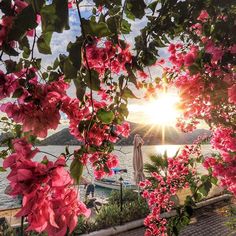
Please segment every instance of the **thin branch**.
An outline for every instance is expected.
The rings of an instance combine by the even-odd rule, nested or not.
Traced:
[[[48,152],[44,151],[39,150],[41,151],[38,152],[42,153],[53,156],[53,157],[58,158],[57,156]]]
[[[94,110],[93,93],[92,89],[90,87],[90,97],[92,109],[92,112],[90,122],[88,126],[88,128],[85,135],[85,143],[87,143],[87,139],[88,133],[91,127],[92,123],[92,119],[95,111]],[[91,69],[89,65],[88,58],[87,59],[86,44],[83,51],[83,53],[84,57],[87,69],[88,69],[89,77],[89,79],[91,87],[92,87],[92,74]],[[80,20],[82,36],[86,42],[86,35],[84,27],[82,22],[82,18],[79,6],[79,2],[80,1],[76,0],[76,5],[78,13],[79,18]]]
[[[2,57],[4,52],[3,51],[2,49],[0,56],[0,61],[2,61]]]
[[[81,29],[82,35],[84,39],[85,41],[86,39],[86,35],[84,27],[82,23],[82,18],[79,6],[79,4],[78,0],[76,0],[76,5],[78,13],[79,19],[80,19]],[[92,75],[88,60],[86,51],[86,47],[84,50],[84,57],[86,65],[87,68],[89,73],[89,77],[90,85],[92,85]],[[91,104],[92,106],[92,113],[94,113],[93,95],[92,89],[90,89]]]
[[[114,151],[117,151],[125,155],[130,154],[130,152],[125,152],[121,151],[122,147],[118,148],[120,149],[114,149]]]
[[[35,28],[34,39],[33,37],[33,42],[31,50],[31,63],[33,61],[34,57],[34,49],[36,41],[36,35],[37,37],[36,33],[36,29]]]

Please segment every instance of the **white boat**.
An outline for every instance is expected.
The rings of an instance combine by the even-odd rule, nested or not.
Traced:
[[[97,179],[94,181],[95,185],[100,187],[116,190],[120,190],[120,182],[115,180],[107,179],[104,178],[99,180]],[[128,181],[123,181],[123,188],[135,189],[136,187],[137,186],[132,184]]]
[[[94,183],[96,184],[94,185],[101,187],[116,190],[120,190],[120,181],[111,179],[104,178],[99,180],[97,179],[95,179]],[[137,186],[133,184],[129,181],[127,180],[123,180],[122,182],[123,188],[136,189],[137,187]],[[111,169],[113,170],[114,174],[118,174],[127,173],[127,169],[115,168]]]

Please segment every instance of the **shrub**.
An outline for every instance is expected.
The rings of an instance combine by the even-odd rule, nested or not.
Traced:
[[[105,206],[103,206],[98,214],[95,219],[96,225],[96,230],[119,225],[120,223],[124,223],[135,220],[145,218],[149,212],[149,210],[148,205],[144,199],[138,197],[136,192],[135,194],[129,190],[130,191],[126,191],[126,197],[124,201],[123,202],[123,209],[121,213],[120,206],[117,202],[117,195],[113,194],[110,198],[109,205]],[[128,196],[133,199],[134,200],[128,201],[128,200]],[[131,192],[130,196],[127,194]]]
[[[122,197],[124,205],[127,202],[131,202],[137,200],[138,196],[138,193],[133,192],[133,190],[129,189],[124,189],[123,191],[123,195]],[[110,204],[120,204],[120,191],[112,191],[110,195],[109,200],[108,200]]]

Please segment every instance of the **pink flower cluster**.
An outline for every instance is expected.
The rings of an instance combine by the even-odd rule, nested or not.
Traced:
[[[228,98],[229,96],[228,100],[229,102],[235,104],[236,106],[236,84],[233,84],[228,90]]]
[[[114,125],[116,131],[111,133],[111,129],[110,125],[102,124],[98,122],[96,123],[91,123],[90,118],[91,120],[95,114],[102,108],[107,108],[107,103],[103,100],[99,102],[93,99],[93,112],[92,107],[91,99],[87,98],[86,103],[82,106],[80,101],[77,99],[66,97],[62,100],[62,104],[61,109],[67,116],[70,122],[69,128],[72,135],[76,137],[78,140],[90,145],[100,146],[104,141],[109,141],[113,143],[117,142],[120,135],[126,138],[129,134],[130,130],[129,124],[126,122],[120,125]],[[90,126],[89,130],[85,129]]]
[[[111,153],[107,154],[100,152],[95,152],[89,156],[89,160],[92,164],[95,169],[94,173],[95,177],[95,178],[100,179],[106,174],[113,175],[112,168],[117,167],[118,163],[118,159],[117,156]]]
[[[226,128],[220,127],[214,131],[211,141],[212,147],[220,152],[220,154],[215,157],[209,157],[205,159],[204,165],[207,169],[211,168],[213,170],[213,174],[214,176],[219,178],[220,180],[221,185],[224,186],[230,191],[236,195],[236,174],[235,176],[236,170],[236,134],[234,130],[230,128]]]
[[[190,166],[190,160],[189,155],[195,150],[192,148],[188,148],[186,147],[181,154],[173,158],[167,158],[168,166],[158,172],[152,172],[150,180],[146,180],[140,183],[140,187],[144,190],[142,196],[147,199],[148,203],[151,213],[147,217],[144,222],[144,223],[148,228],[145,234],[147,236],[156,235],[160,236],[167,235],[167,220],[160,217],[161,213],[171,211],[175,204],[172,200],[171,197],[177,194],[178,190],[189,187],[188,179],[195,174],[195,169]]]
[[[231,128],[226,128],[220,127],[216,129],[215,129],[213,133],[213,135],[211,139],[211,144],[214,149],[218,150],[222,153],[223,152],[236,152],[236,138],[235,131]]]
[[[54,162],[48,160],[46,155],[41,163],[35,162],[32,159],[39,150],[38,149],[32,150],[32,146],[24,139],[15,139],[13,142],[13,153],[4,160],[3,167],[12,169],[7,178],[9,179],[12,191],[9,195],[21,195],[23,198],[23,202],[21,210],[17,213],[16,217],[27,217],[29,225],[28,230],[33,230],[39,232],[45,231],[51,236],[64,236],[68,228],[71,233],[77,224],[77,216],[82,215],[88,216],[89,212],[83,203],[78,200],[78,193],[72,186],[73,182],[68,172],[65,168],[65,159],[62,155]]]
[[[235,74],[232,65],[229,63],[223,65],[224,69],[221,68],[220,64],[224,55],[227,54],[235,54],[234,45],[227,47],[213,41],[213,39],[203,35],[200,30],[210,19],[208,14],[205,10],[200,13],[198,19],[201,23],[197,23],[199,27],[193,27],[197,32],[193,31],[199,39],[200,44],[189,46],[185,49],[181,43],[170,44],[169,49],[170,55],[169,60],[172,64],[172,68],[166,67],[165,70],[170,77],[171,83],[180,90],[181,100],[181,107],[183,111],[183,116],[182,121],[179,122],[179,127],[183,128],[186,131],[192,131],[196,126],[199,123],[198,120],[204,120],[209,124],[214,125],[223,120],[229,123],[232,122],[231,112],[227,109],[232,105],[228,105],[228,103],[235,105]],[[199,63],[198,57],[210,57],[209,63]]]
[[[199,39],[199,44],[185,48],[178,44],[175,45],[171,44],[169,48],[171,55],[169,59],[174,66],[165,69],[172,79],[171,83],[177,87],[180,91],[181,98],[181,102],[180,106],[183,110],[183,116],[178,125],[183,131],[190,131],[194,130],[201,119],[210,125],[213,131],[213,135],[211,139],[211,143],[213,148],[220,151],[220,157],[214,156],[207,158],[204,164],[206,168],[212,168],[214,176],[220,178],[221,184],[236,195],[235,187],[236,183],[235,175],[236,171],[235,165],[236,159],[235,153],[236,149],[235,126],[234,125],[235,120],[236,88],[235,83],[236,79],[234,69],[230,62],[222,64],[225,55],[231,54],[231,56],[235,56],[235,45],[226,46],[218,42],[214,42],[213,38],[203,35],[203,30],[204,24],[208,24],[211,20],[208,13],[204,10],[200,14],[198,18],[199,23],[193,25],[190,29]],[[196,60],[198,54],[208,58],[207,62],[201,63]],[[219,17],[217,21],[227,21],[227,17]]]
[[[116,74],[118,74],[121,72],[126,72],[126,68],[125,67],[126,63],[130,63],[132,59],[132,54],[130,53],[129,46],[128,47],[127,45],[125,49],[121,49],[123,48],[117,46],[115,47],[111,41],[105,41],[103,45],[105,46],[99,46],[100,40],[93,40],[96,41],[92,44],[91,44],[86,47],[86,55],[88,60],[88,64],[90,68],[96,70],[101,76],[106,72],[104,71],[109,70]],[[87,66],[85,62],[84,61],[85,66]]]
[[[2,99],[11,96],[15,90],[16,90],[19,85],[18,86],[18,82],[15,76],[11,74],[9,75],[5,75],[5,74],[1,69],[0,72],[0,99]]]
[[[195,61],[198,55],[198,48],[195,46],[191,46],[189,52],[185,53],[183,50],[183,45],[181,44],[170,44],[168,51],[170,52],[171,56],[169,57],[169,61],[173,63],[173,64],[178,67],[176,68],[180,67],[185,66],[187,67],[192,65]]]
[[[12,47],[15,46],[15,41],[8,42],[6,41],[7,39],[8,34],[10,31],[14,22],[15,17],[25,8],[29,5],[28,2],[27,2],[23,0],[13,0],[15,1],[11,1],[11,15],[5,15],[1,16],[0,25],[0,47],[4,44],[2,43],[7,43],[11,45]],[[34,29],[30,29],[26,32],[27,34],[27,36],[33,36],[35,31]],[[37,19],[37,23],[41,22],[40,21],[40,17],[38,14]]]
[[[63,98],[66,97],[66,89],[68,88],[68,84],[63,81],[63,78],[61,78],[57,81],[51,82],[53,83],[43,84],[39,83],[36,76],[30,80],[28,80],[21,78],[26,84],[25,86],[21,86],[18,82],[16,75],[10,75],[8,76],[2,77],[3,82],[0,86],[0,89],[4,92],[2,96],[5,94],[9,96],[12,93],[18,91],[22,91],[18,98],[16,102],[9,102],[1,105],[0,109],[4,112],[17,123],[21,123],[23,126],[23,132],[30,132],[34,135],[42,138],[46,137],[49,129],[56,129],[60,120],[60,115],[59,111]]]

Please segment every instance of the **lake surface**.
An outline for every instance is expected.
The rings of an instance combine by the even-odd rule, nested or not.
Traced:
[[[132,154],[133,156],[133,146],[116,146],[114,153],[118,155],[119,159],[119,167],[128,169],[128,174],[123,174],[123,178],[129,180],[133,180]],[[13,198],[9,196],[4,193],[5,189],[8,185],[8,181],[6,178],[9,172],[0,172],[0,209],[12,208],[21,206],[19,200]],[[162,153],[166,150],[169,157],[174,156],[178,149],[180,149],[184,146],[178,145],[154,145],[150,146],[144,146],[142,147],[144,162],[148,162],[149,158],[148,157],[152,154]],[[41,146],[38,148],[42,151],[50,153],[56,156],[60,156],[60,153],[65,152],[65,146]],[[110,191],[102,188],[96,188],[95,193],[95,197],[106,197]],[[205,156],[212,151],[210,145],[202,145],[202,152]],[[89,167],[88,171],[85,167],[84,176],[91,179],[92,171]],[[34,158],[37,160],[41,160],[45,153],[40,153]],[[84,189],[81,185],[80,190],[82,200],[84,196]],[[79,148],[76,146],[70,146],[69,149],[71,153],[73,150]],[[54,158],[47,155],[50,160]],[[118,176],[113,176],[113,178],[118,178]],[[0,148],[1,151],[4,148]],[[2,165],[1,160],[0,165]]]

